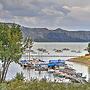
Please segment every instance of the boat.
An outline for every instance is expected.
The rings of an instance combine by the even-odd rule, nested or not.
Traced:
[[[64,70],[65,68],[65,66],[59,66],[59,70]]]
[[[31,69],[34,69],[34,66],[30,61],[26,60],[21,60],[19,63],[21,66],[25,68],[28,67]]]
[[[56,77],[65,78],[66,74],[67,73],[59,72],[55,72],[53,75]]]
[[[45,49],[43,48],[39,48],[36,50],[43,52],[43,53],[47,53],[49,52]]]
[[[35,71],[48,71],[48,68],[42,67],[39,67],[35,68]]]
[[[81,53],[80,49],[79,51],[75,52],[77,53]]]
[[[59,53],[63,51],[61,50],[55,50],[55,52]]]
[[[65,51],[69,51],[71,49],[67,48],[64,48],[61,50]]]
[[[48,69],[48,73],[54,73],[56,71],[53,69]]]
[[[53,51],[56,51],[58,49],[53,49]]]
[[[88,48],[85,48],[84,51],[88,51]]]
[[[71,50],[71,52],[76,52],[76,50]]]

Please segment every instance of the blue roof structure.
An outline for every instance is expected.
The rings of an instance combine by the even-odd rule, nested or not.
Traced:
[[[29,62],[26,60],[21,60],[20,63],[25,64]]]
[[[49,60],[49,63],[65,63],[65,61],[63,60]]]
[[[54,63],[50,63],[49,62],[48,67],[54,67],[56,65]]]
[[[49,67],[58,66],[62,66],[66,63],[65,62],[64,60],[49,60],[49,64],[48,65]]]
[[[55,66],[63,66],[65,64],[61,63],[56,63]]]

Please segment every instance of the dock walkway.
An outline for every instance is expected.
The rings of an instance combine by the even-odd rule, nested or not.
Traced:
[[[31,57],[79,57],[81,55],[75,55],[77,56],[71,55],[31,55]]]
[[[68,78],[75,81],[83,84],[86,83],[86,80],[81,77],[72,76],[68,75],[69,76],[65,76]]]

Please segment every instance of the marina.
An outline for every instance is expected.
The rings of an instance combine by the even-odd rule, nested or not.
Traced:
[[[0,0],[0,90],[90,90],[90,0],[37,0]]]
[[[47,73],[52,74],[53,74],[54,78],[56,77],[60,79],[62,78],[65,79],[69,79],[69,81],[74,82],[80,83],[84,83],[88,81],[84,80],[87,78],[85,76],[83,79],[82,74],[83,73],[76,73],[75,70],[70,67],[67,66],[67,63],[66,65],[64,60],[49,60],[49,63],[41,63],[41,65],[39,61],[39,64],[34,65],[32,64],[34,68],[30,68],[32,67],[28,65],[28,62],[27,65],[23,66],[25,67],[23,68],[28,67],[31,69],[35,69],[35,71],[38,71],[40,73],[44,71],[47,71]],[[43,78],[47,80],[47,78],[45,77]]]
[[[43,79],[47,79],[47,81],[51,81],[54,82],[52,81],[61,82],[66,82],[67,80],[68,84],[70,82],[76,82],[83,83],[89,81],[89,75],[90,77],[89,73],[90,73],[87,66],[86,66],[79,64],[71,62],[68,61],[68,59],[87,54],[87,51],[83,49],[87,47],[87,43],[85,44],[77,43],[77,44],[75,42],[74,46],[76,44],[76,45],[74,49],[73,47],[72,49],[73,43],[69,43],[69,45],[65,43],[59,43],[55,44],[54,46],[54,43],[34,43],[32,50],[30,53],[30,58],[28,57],[29,55],[29,51],[27,48],[28,52],[26,50],[26,52],[22,57],[20,60],[19,65],[14,63],[12,63],[9,69],[7,76],[8,78],[5,79],[9,80],[14,77],[14,74],[15,76],[17,72],[23,72],[24,75],[26,80],[36,79],[40,80]],[[60,60],[64,62],[64,64],[57,63],[57,66],[55,66],[55,64],[50,63],[50,60],[56,60],[54,61]],[[62,50],[64,47],[69,48],[69,50],[65,50],[62,52],[56,53],[58,52],[53,51],[53,50],[55,47],[55,45],[58,50]],[[39,47],[46,49],[47,52],[48,50],[48,53],[46,52],[39,51],[36,49],[41,48]],[[81,53],[71,52],[71,50],[73,50],[76,49],[77,52],[78,50],[82,51]],[[78,74],[80,74],[81,72],[81,76],[77,78]],[[14,68],[15,72],[11,73],[9,72],[13,71]],[[80,48],[79,44],[80,46],[81,44],[81,50]],[[50,67],[50,65],[52,66],[54,67]],[[32,53],[35,52],[37,53]],[[35,57],[36,56],[38,57]]]

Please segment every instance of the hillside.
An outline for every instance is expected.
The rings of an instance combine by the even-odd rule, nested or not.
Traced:
[[[22,27],[22,30],[25,37],[30,35],[33,39],[35,41],[40,42],[44,41],[42,42],[89,42],[90,40],[90,31],[70,31],[64,30],[59,28],[55,30],[49,30],[46,28],[32,28]]]
[[[55,30],[50,30],[46,28],[29,28],[22,26],[21,25],[21,29],[24,37],[31,36],[34,41],[39,42],[90,42],[90,31],[70,31],[64,30],[60,28],[59,28]],[[13,23],[4,23],[10,25]]]

